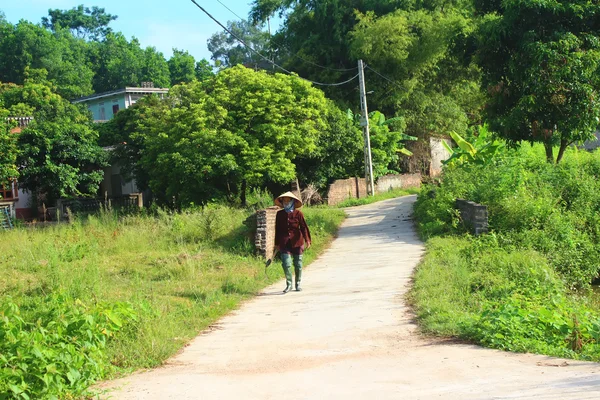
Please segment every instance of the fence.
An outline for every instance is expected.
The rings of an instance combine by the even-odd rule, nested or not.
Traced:
[[[62,199],[57,201],[56,213],[58,213],[58,218],[63,219],[68,219],[71,215],[68,213],[77,214],[86,214],[98,212],[103,209],[137,210],[143,208],[143,197],[141,193],[133,193],[133,194],[103,199],[92,198],[70,199]]]
[[[12,219],[13,219],[12,215],[11,206],[9,205],[0,205],[0,229],[7,230],[11,229],[13,228]]]

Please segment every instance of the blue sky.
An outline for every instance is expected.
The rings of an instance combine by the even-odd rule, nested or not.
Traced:
[[[189,0],[97,0],[90,2],[79,0],[6,0],[0,6],[0,10],[4,12],[8,21],[14,23],[24,19],[38,24],[42,17],[47,15],[48,9],[69,9],[81,4],[89,7],[96,6],[105,8],[108,13],[119,16],[117,20],[112,22],[111,26],[113,30],[123,32],[129,40],[134,36],[139,39],[142,46],[154,46],[168,58],[172,55],[172,48],[187,50],[197,59],[205,58],[210,59],[210,53],[207,49],[206,42],[211,35],[221,30],[219,26],[207,16]],[[197,2],[222,23],[237,19],[234,15],[215,0],[197,0]],[[250,7],[251,0],[220,0],[241,17],[247,17]]]

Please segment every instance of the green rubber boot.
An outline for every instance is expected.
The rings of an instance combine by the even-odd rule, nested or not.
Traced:
[[[302,291],[301,285],[302,275],[302,255],[299,255],[294,257],[295,277],[295,285],[296,291]]]
[[[283,291],[284,294],[289,292],[292,288],[292,275],[291,270],[292,262],[292,258],[290,254],[281,254],[282,264],[282,265],[286,279],[286,287]]]

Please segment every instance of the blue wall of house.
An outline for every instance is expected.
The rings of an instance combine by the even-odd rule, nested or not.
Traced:
[[[114,115],[113,110],[113,106],[118,106],[118,110],[122,110],[126,108],[125,98],[126,94],[125,93],[121,93],[115,95],[87,101],[85,103],[90,111],[92,112],[94,121],[104,121],[112,119]]]

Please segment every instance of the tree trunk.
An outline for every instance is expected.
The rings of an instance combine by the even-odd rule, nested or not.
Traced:
[[[561,161],[567,148],[569,144],[566,139],[561,139],[561,142],[559,151],[557,156],[556,163],[557,164]]]
[[[240,194],[241,205],[242,207],[246,207],[247,205],[246,193],[247,187],[247,181],[244,179],[242,182]]]
[[[549,141],[543,143],[546,151],[546,156],[547,162],[552,163],[554,163],[553,148],[552,143]]]

